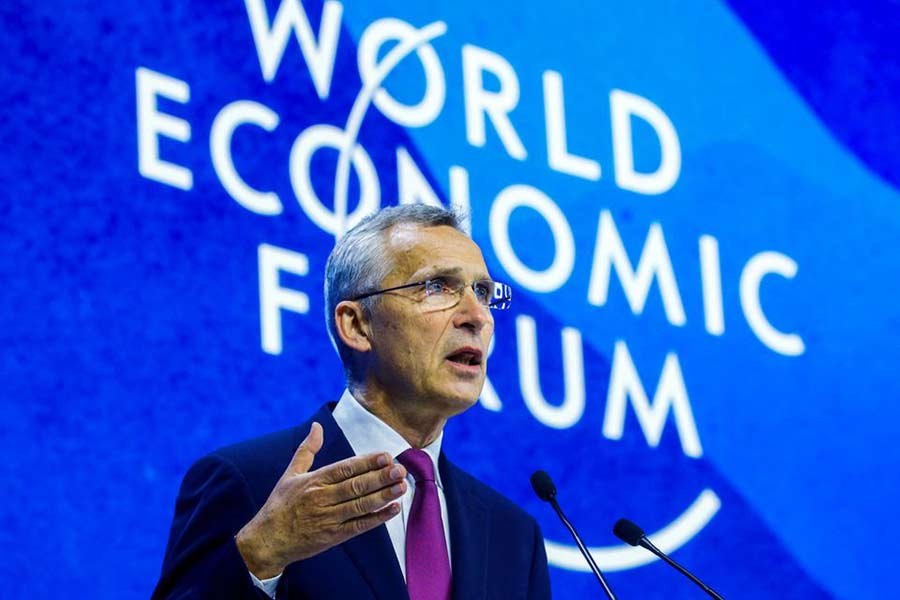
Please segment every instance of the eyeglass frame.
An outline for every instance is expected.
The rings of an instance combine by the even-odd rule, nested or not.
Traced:
[[[477,279],[469,283],[463,285],[456,294],[457,296],[457,302],[446,307],[448,309],[458,305],[466,288],[469,288],[476,292],[476,300],[478,297],[475,288],[475,284],[489,282],[494,286],[494,291],[491,295],[495,300],[486,304],[481,305],[494,310],[506,310],[511,306],[512,289],[510,285],[489,279]],[[427,289],[428,284],[434,281],[445,281],[451,277],[445,276],[436,276],[425,280],[373,291],[363,293],[347,300],[358,301],[378,295],[399,290],[422,286]],[[496,299],[496,290],[499,289],[506,293],[500,297]],[[425,296],[428,297],[427,291]]]

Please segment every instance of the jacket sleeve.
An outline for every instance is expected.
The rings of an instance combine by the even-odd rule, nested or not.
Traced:
[[[531,568],[529,586],[529,600],[549,600],[551,597],[551,592],[548,565],[543,536],[539,526],[534,522],[534,549]]]
[[[154,599],[208,598],[246,600],[268,600],[267,596],[253,584],[248,570],[236,546],[234,536],[253,517],[257,510],[244,477],[232,464],[211,454],[195,463],[185,476],[176,503],[175,512],[159,581],[153,595]]]

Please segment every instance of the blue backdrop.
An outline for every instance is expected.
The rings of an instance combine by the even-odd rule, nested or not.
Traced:
[[[0,79],[2,354],[0,573],[10,596],[148,597],[158,574],[180,477],[195,458],[221,445],[296,423],[342,392],[341,368],[325,336],[321,290],[325,258],[343,228],[371,209],[399,202],[440,202],[465,208],[494,277],[514,285],[514,309],[499,316],[487,387],[478,405],[448,425],[445,449],[451,458],[522,505],[544,527],[555,598],[596,597],[595,584],[551,510],[532,496],[527,476],[537,467],[554,474],[561,499],[621,598],[694,598],[701,592],[638,549],[625,548],[609,531],[615,519],[627,515],[728,598],[884,598],[895,589],[892,556],[875,543],[900,537],[897,423],[900,240],[900,10],[895,3],[797,2],[782,6],[748,0],[690,3],[367,2],[256,1],[118,2],[5,2],[0,9]]]

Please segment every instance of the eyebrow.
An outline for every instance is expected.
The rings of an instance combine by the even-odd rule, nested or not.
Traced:
[[[444,268],[440,268],[432,271],[426,271],[424,274],[415,276],[411,281],[414,279],[423,280],[427,280],[445,276],[453,276],[460,277],[463,273],[463,269],[459,267],[448,267]],[[473,280],[493,280],[488,274],[483,273],[476,276]]]

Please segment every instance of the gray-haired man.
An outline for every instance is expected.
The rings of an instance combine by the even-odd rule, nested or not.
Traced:
[[[440,448],[446,420],[473,406],[482,390],[486,372],[486,353],[494,328],[491,309],[509,306],[510,288],[491,280],[479,248],[462,230],[457,216],[441,208],[416,205],[388,208],[365,219],[337,242],[326,267],[325,299],[327,327],[345,368],[347,389],[337,404],[326,405],[306,424],[217,451],[197,462],[186,475],[179,497],[161,577],[154,597],[399,598],[422,600],[488,598],[547,598],[550,594],[543,540],[536,522],[516,506],[451,463]]]

